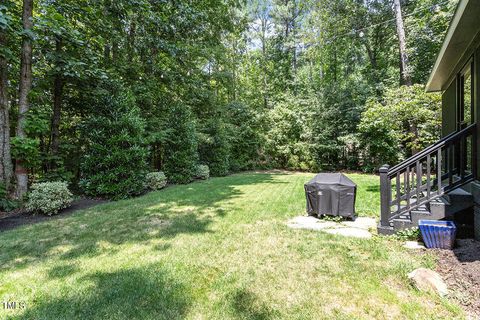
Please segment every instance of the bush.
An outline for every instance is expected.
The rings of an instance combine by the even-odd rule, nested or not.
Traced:
[[[437,94],[425,93],[423,86],[419,85],[404,86],[386,91],[382,101],[369,100],[358,127],[360,134],[361,149],[364,150],[364,158],[366,162],[363,168],[372,171],[377,169],[384,164],[394,164],[412,155],[437,141],[440,136],[441,126],[441,96]]]
[[[145,187],[148,189],[153,190],[157,190],[161,189],[166,186],[167,182],[167,178],[163,172],[151,172],[147,174],[145,178]]]
[[[68,207],[73,199],[73,195],[69,190],[66,182],[45,182],[32,184],[31,189],[28,195],[28,200],[26,204],[26,210],[33,212],[40,212],[49,215],[56,214],[60,210]]]
[[[259,167],[260,159],[259,152],[263,141],[260,136],[261,128],[258,115],[241,102],[231,102],[227,107],[227,117],[226,136],[228,137],[229,151],[229,171],[239,171],[253,169]]]
[[[229,162],[230,150],[227,133],[225,126],[224,120],[219,117],[211,120],[204,124],[202,130],[199,141],[199,147],[200,161],[209,165],[210,173],[214,176],[223,176],[227,175],[230,166]]]
[[[11,211],[17,208],[18,206],[18,202],[9,198],[7,189],[6,189],[4,184],[0,184],[0,211],[7,212]]]
[[[165,172],[168,177],[170,182],[177,183],[187,183],[192,181],[195,175],[196,163],[198,162],[197,141],[195,123],[189,107],[179,103],[175,103],[169,110],[167,117],[167,125],[170,130],[165,143],[165,163],[164,168]]]
[[[108,87],[104,86],[94,93],[95,112],[85,123],[83,131],[86,142],[86,149],[81,165],[81,171],[82,177],[80,185],[86,194],[92,196],[99,196],[114,199],[126,198],[142,193],[144,189],[145,174],[147,170],[147,161],[149,153],[145,137],[145,122],[142,118],[139,110],[131,93],[120,85],[115,83],[110,83]]]
[[[210,171],[208,166],[206,165],[198,165],[197,164],[195,177],[199,179],[207,180],[208,179],[210,175]]]

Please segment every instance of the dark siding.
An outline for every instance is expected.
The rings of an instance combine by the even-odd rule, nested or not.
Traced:
[[[480,180],[480,154],[479,156],[480,150],[480,45],[475,52],[474,57],[474,73],[473,77],[474,81],[474,95],[473,99],[474,103],[474,110],[475,120],[477,124],[477,131],[476,152],[475,156],[476,168],[476,176],[477,180]]]
[[[445,136],[455,131],[456,129],[456,81],[454,80],[450,85],[444,92],[442,96],[442,136]]]

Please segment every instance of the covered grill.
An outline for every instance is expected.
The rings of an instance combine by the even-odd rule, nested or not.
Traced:
[[[355,218],[355,208],[356,184],[342,173],[319,173],[304,186],[306,195],[307,209],[307,213],[310,215],[317,215],[315,216],[328,215],[339,216],[351,218]]]

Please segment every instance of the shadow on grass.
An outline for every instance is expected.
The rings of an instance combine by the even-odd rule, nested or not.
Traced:
[[[264,320],[276,318],[279,316],[278,312],[260,301],[253,293],[245,289],[241,288],[236,290],[231,296],[230,301],[232,308],[236,315],[241,319]]]
[[[191,299],[189,290],[165,271],[157,266],[153,266],[108,273],[97,273],[86,276],[79,280],[82,284],[91,283],[91,288],[77,291],[72,295],[62,298],[43,296],[33,305],[27,307],[25,313],[13,319],[154,319],[183,319],[190,306]]]
[[[208,227],[214,219],[225,217],[228,213],[224,202],[242,195],[238,187],[244,185],[268,184],[287,183],[273,179],[274,174],[242,174],[184,185],[175,186],[134,199],[120,201],[98,206],[61,219],[44,222],[5,232],[0,234],[0,270],[10,268],[21,269],[32,263],[46,259],[59,258],[67,262],[80,257],[94,257],[101,254],[108,255],[114,254],[119,250],[115,246],[127,243],[141,243],[156,239],[170,240],[180,234],[196,234],[212,232]]]
[[[380,191],[380,185],[371,185],[366,188],[367,193],[368,192],[379,193]]]

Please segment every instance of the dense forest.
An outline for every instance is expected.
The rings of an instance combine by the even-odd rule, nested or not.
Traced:
[[[360,170],[374,172],[383,163],[395,163],[436,140],[441,126],[439,95],[423,93],[425,84],[456,4],[455,0],[235,0],[174,1],[169,0],[3,0],[0,4],[0,177],[2,196],[17,199],[25,197],[32,183],[46,181],[66,181],[72,190],[95,197],[122,198],[142,193],[147,172],[163,171],[170,183],[187,183],[197,176],[198,165],[208,165],[211,175],[220,176],[243,170],[277,168],[296,170]]]

